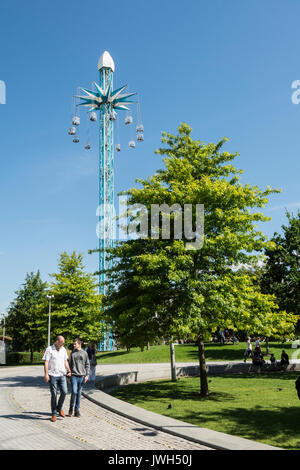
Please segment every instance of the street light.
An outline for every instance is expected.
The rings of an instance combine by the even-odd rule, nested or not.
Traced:
[[[3,362],[1,363],[6,364],[6,356],[5,339],[5,314],[4,312],[2,313],[3,317]]]
[[[5,340],[5,314],[4,312],[2,313],[3,317],[3,343]]]
[[[54,297],[54,295],[46,295],[47,299],[48,297],[49,303],[49,309],[48,326],[48,348],[50,345],[50,333],[51,317],[51,301]]]

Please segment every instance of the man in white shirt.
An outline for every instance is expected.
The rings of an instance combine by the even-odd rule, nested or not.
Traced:
[[[67,388],[66,373],[69,377],[71,373],[68,361],[67,352],[63,345],[64,345],[65,340],[63,336],[57,336],[55,343],[47,348],[43,357],[44,363],[45,382],[50,383],[51,399],[51,410],[52,414],[51,421],[55,423],[56,419],[57,411],[61,417],[65,417],[65,413],[63,412],[62,408],[67,392]],[[60,395],[58,403],[57,402],[58,388],[60,391]]]

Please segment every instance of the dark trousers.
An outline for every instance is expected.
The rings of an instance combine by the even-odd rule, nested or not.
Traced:
[[[51,403],[51,407],[52,415],[55,415],[58,410],[59,412],[62,408],[65,398],[67,394],[67,385],[66,376],[57,377],[50,375],[50,379]],[[58,391],[60,391],[60,394],[59,399],[57,404],[57,401]]]
[[[253,353],[252,350],[248,349],[245,350],[244,359],[247,359],[249,357],[253,357]]]

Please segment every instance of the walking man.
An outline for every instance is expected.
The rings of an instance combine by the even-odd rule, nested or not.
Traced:
[[[72,416],[75,405],[75,416],[80,418],[80,403],[83,384],[87,382],[89,376],[90,370],[90,364],[88,355],[86,351],[82,350],[82,342],[79,338],[75,338],[73,345],[74,349],[73,350],[70,357],[71,381],[71,397],[69,411],[69,416]]]
[[[67,357],[67,352],[64,346],[65,340],[63,336],[57,336],[55,343],[51,346],[47,347],[43,357],[44,363],[44,378],[46,382],[50,384],[51,400],[51,411],[52,415],[51,419],[52,423],[56,421],[57,413],[58,412],[60,416],[64,418],[65,414],[62,409],[67,392],[66,373],[69,377],[71,373]],[[57,404],[58,389],[60,392],[59,400]]]
[[[249,356],[252,357],[253,357],[252,346],[251,342],[251,338],[249,336],[247,339],[246,345],[246,349],[244,355],[244,362],[246,362],[246,361]]]

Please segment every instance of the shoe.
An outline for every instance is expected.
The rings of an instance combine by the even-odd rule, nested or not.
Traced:
[[[79,411],[75,411],[75,417],[80,417],[81,416]]]
[[[52,415],[51,420],[51,422],[55,422],[56,420],[56,415]]]
[[[71,417],[73,414],[73,409],[71,408],[70,407],[68,415]]]
[[[64,418],[65,416],[65,412],[64,414],[63,410],[59,410],[58,412],[60,416]]]

